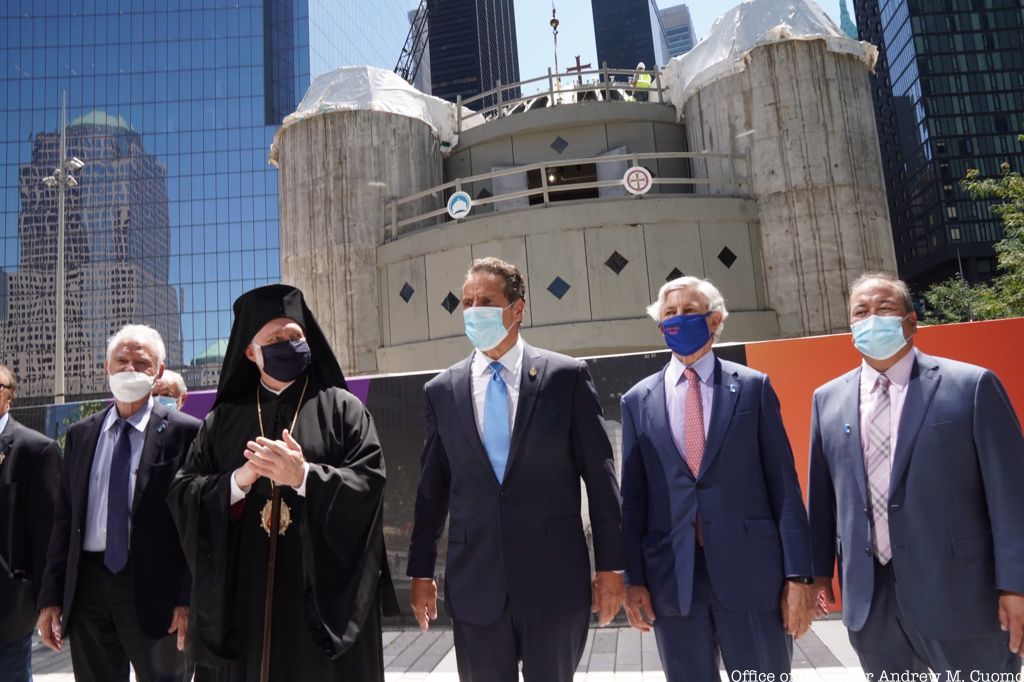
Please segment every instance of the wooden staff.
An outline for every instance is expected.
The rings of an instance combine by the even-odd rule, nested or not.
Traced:
[[[267,577],[265,595],[265,610],[262,643],[262,649],[260,675],[260,682],[269,682],[272,623],[273,599],[277,538],[279,533],[280,519],[281,491],[278,486],[273,486],[271,505],[270,534],[268,546]]]

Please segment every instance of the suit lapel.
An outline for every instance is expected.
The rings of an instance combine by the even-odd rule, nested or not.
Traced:
[[[724,371],[720,360],[716,356],[715,361],[712,412],[705,447],[698,478],[703,476],[720,450],[733,415],[734,410],[742,387],[738,374]]]
[[[843,449],[839,454],[839,464],[846,461],[852,468],[852,472],[864,506],[868,506],[867,485],[861,434],[860,429],[861,422],[860,415],[860,388],[862,367],[858,367],[855,371],[847,375],[843,388],[844,394],[839,402],[842,407],[840,417],[843,427]],[[849,425],[849,433],[845,431]]]
[[[2,432],[0,432],[0,465],[10,456],[13,443],[14,433],[17,427],[17,423],[12,416],[8,416],[7,422]]]
[[[159,461],[162,450],[163,435],[167,426],[167,414],[161,405],[154,403],[144,434],[143,446],[136,474],[136,479],[131,507],[131,513],[133,517],[148,484],[152,465]]]
[[[528,425],[535,407],[537,397],[546,375],[547,358],[531,346],[524,343],[520,374],[519,395],[516,412],[516,416],[510,443],[509,455],[506,464],[505,474],[503,480],[507,480],[512,465],[518,454],[523,448]]]
[[[905,473],[922,423],[940,382],[937,363],[929,356],[915,352],[916,356],[906,390],[907,391],[897,432],[897,441],[892,466],[890,481],[890,496]]]
[[[491,471],[492,469],[477,428],[471,381],[471,366],[472,355],[453,367],[450,372],[450,378],[455,409],[465,436],[470,444],[472,450]]]
[[[643,413],[647,421],[647,431],[655,445],[657,451],[661,457],[670,461],[671,466],[681,469],[688,477],[693,478],[693,474],[685,463],[685,458],[678,448],[672,436],[665,390],[665,379],[668,365],[659,374],[657,379],[644,396],[644,408]]]

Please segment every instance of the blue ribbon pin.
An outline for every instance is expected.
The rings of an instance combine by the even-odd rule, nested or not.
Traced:
[[[844,434],[848,435],[851,433],[851,429],[850,424],[847,423],[843,425],[843,430]]]

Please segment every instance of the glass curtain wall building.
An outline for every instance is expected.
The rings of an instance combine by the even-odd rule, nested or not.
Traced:
[[[995,268],[993,243],[1002,237],[1001,223],[985,202],[974,201],[959,186],[968,169],[977,168],[986,176],[999,176],[1002,163],[1024,171],[1024,149],[1015,137],[1024,131],[1024,3],[1020,0],[854,0],[860,38],[880,46],[880,54],[872,85],[899,270],[918,290],[962,271],[967,280],[978,281],[990,277]]]
[[[126,322],[143,322],[158,328],[168,345],[168,366],[183,369],[191,388],[213,386],[231,322],[231,303],[243,290],[279,280],[277,173],[266,164],[271,139],[283,116],[293,112],[313,77],[341,65],[364,64],[392,68],[405,38],[406,15],[414,0],[179,0],[170,4],[139,0],[9,0],[0,6],[0,86],[5,104],[0,114],[0,360],[13,366],[22,397],[44,399],[53,395],[57,210],[57,191],[41,181],[57,167],[61,92],[68,91],[67,153],[85,162],[66,196],[66,373],[69,398],[104,392],[103,366],[106,337]]]
[[[654,0],[591,0],[598,65],[616,69],[634,69],[641,60],[649,68],[666,64],[669,58],[668,46],[661,14]]]
[[[693,48],[696,42],[695,40],[690,12],[687,4],[681,4],[660,10],[666,38],[668,51],[670,58],[680,56]]]

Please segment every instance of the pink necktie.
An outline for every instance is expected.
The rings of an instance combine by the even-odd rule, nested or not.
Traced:
[[[683,373],[687,381],[687,389],[685,399],[684,439],[684,456],[688,466],[695,477],[699,474],[705,447],[705,438],[703,408],[700,390],[700,381],[696,372],[691,368],[686,368]],[[703,545],[702,529],[699,516],[695,523],[698,544]]]

